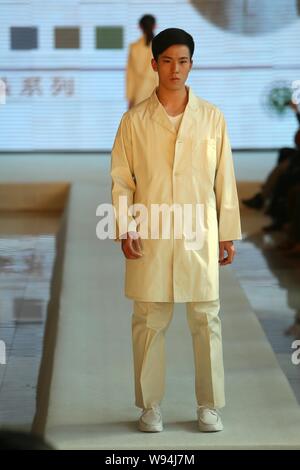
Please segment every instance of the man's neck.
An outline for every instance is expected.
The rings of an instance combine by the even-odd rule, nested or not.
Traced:
[[[187,87],[183,87],[182,89],[178,90],[168,90],[160,85],[159,85],[156,93],[159,100],[164,107],[168,114],[173,115],[181,114],[184,110],[188,101],[189,97],[189,93]]]

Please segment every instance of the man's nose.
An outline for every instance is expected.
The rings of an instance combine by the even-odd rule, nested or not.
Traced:
[[[179,68],[179,65],[176,61],[172,63],[172,71],[174,72],[178,72]]]

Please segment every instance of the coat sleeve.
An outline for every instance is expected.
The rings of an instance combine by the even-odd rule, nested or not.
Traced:
[[[241,229],[238,197],[235,177],[233,161],[230,143],[227,131],[227,126],[223,115],[220,111],[217,127],[216,149],[217,153],[217,165],[214,188],[216,199],[219,235],[219,241],[227,241],[238,240],[242,238]]]
[[[133,59],[133,55],[132,51],[133,47],[134,46],[130,45],[128,54],[126,72],[126,97],[128,101],[134,101],[135,85],[135,75]]]
[[[118,241],[129,231],[136,231],[136,226],[134,218],[128,214],[128,208],[132,205],[136,186],[133,169],[132,141],[131,137],[130,120],[128,112],[123,115],[115,139],[111,155],[111,171],[112,185],[111,190],[113,207],[114,207],[116,227],[115,240]]]

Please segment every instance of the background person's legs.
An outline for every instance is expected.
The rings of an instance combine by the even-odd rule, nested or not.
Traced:
[[[224,384],[223,354],[222,349],[221,322],[218,315],[220,306],[219,300],[203,302],[191,302],[186,304],[188,324],[192,335],[194,356],[195,374],[195,388],[197,403],[201,405],[216,409],[221,408],[225,405]]]
[[[173,316],[173,303],[163,302],[156,303],[152,302],[144,302],[134,301],[134,311],[132,317],[132,334],[135,382],[135,405],[141,408],[148,408],[160,404],[164,394],[165,386],[165,333]]]

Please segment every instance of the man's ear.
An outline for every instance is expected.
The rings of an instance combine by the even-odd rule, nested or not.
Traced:
[[[156,60],[153,58],[152,57],[151,64],[153,69],[156,73],[158,71],[157,64]]]
[[[193,61],[191,58],[190,60],[190,69],[191,71],[193,65]]]

